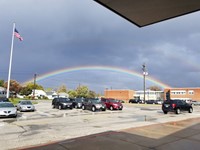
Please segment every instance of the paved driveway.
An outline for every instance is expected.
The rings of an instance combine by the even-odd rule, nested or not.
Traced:
[[[200,117],[200,107],[195,107],[194,113],[190,114],[186,112],[178,115],[171,113],[164,115],[161,110],[161,105],[154,105],[124,104],[124,109],[121,111],[112,111],[108,110],[105,112],[93,112],[86,110],[77,109],[69,110],[65,110],[51,109],[51,101],[42,101],[35,105],[37,110],[36,112],[19,112],[17,119],[10,118],[8,119],[0,119],[0,131],[1,139],[0,141],[1,149],[8,149],[41,144],[75,138],[103,132],[114,132],[128,128],[137,127],[155,124],[186,119],[189,118],[195,118]]]

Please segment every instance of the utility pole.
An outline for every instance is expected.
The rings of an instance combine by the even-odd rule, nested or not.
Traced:
[[[37,74],[34,74],[34,84],[33,95],[33,99],[35,99],[35,95],[36,85],[36,80]]]
[[[144,103],[146,103],[145,97],[146,95],[145,96],[146,92],[145,94],[146,90],[145,92],[146,86],[146,82],[145,84],[146,80],[145,82],[146,75],[148,75],[148,74],[145,63],[142,65],[143,75],[143,80],[144,78],[143,82],[144,94]]]

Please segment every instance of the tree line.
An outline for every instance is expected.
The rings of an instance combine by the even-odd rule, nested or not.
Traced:
[[[27,96],[27,97],[31,94],[33,90],[37,89],[38,90],[43,90],[47,92],[48,91],[52,91],[52,89],[50,88],[46,89],[46,90],[40,85],[32,83],[29,83],[25,85],[21,85],[20,83],[15,80],[10,80],[10,89],[9,89],[13,96],[14,95],[18,94],[20,95]],[[72,90],[71,88],[69,91],[65,85],[61,85],[56,91],[58,93],[65,92],[63,93],[68,93],[70,98],[93,98],[101,96],[95,92],[91,90],[86,86],[82,85],[78,86],[76,89]],[[0,80],[0,87],[3,87],[7,89],[7,85],[8,83],[3,80]]]

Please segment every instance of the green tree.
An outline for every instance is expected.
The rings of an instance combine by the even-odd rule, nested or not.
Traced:
[[[32,88],[31,88],[27,86],[24,87],[23,86],[20,92],[20,95],[26,95],[27,96],[31,94],[32,92]]]
[[[21,91],[20,92],[21,95],[26,95],[27,96],[31,94],[32,92],[32,90],[36,89],[40,90],[44,90],[44,89],[41,85],[35,84],[34,86],[34,83],[28,83],[26,86],[22,87]]]
[[[34,86],[34,83],[28,83],[26,86],[29,88],[33,90],[33,89],[44,90],[43,86],[36,84]]]
[[[93,91],[90,90],[87,94],[87,96],[85,97],[90,98],[96,98],[97,96],[97,94]]]
[[[77,92],[74,90],[69,90],[68,93],[70,98],[76,98],[77,96]]]
[[[0,87],[4,87],[4,80],[0,80]]]
[[[78,98],[84,97],[82,98],[86,98],[89,91],[87,86],[80,86],[76,89],[77,95]]]
[[[61,85],[58,89],[57,92],[60,93],[62,92],[67,93],[67,87],[65,85]]]

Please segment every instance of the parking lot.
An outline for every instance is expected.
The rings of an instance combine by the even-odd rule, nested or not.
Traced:
[[[161,109],[161,105],[124,104],[124,109],[121,111],[109,111],[111,110],[92,112],[88,110],[75,109],[69,110],[71,109],[64,110],[52,109],[51,105],[51,101],[38,101],[38,104],[35,105],[37,111],[33,112],[18,112],[18,118],[4,118],[0,119],[0,131],[1,139],[0,141],[1,149],[10,149],[17,148],[45,143],[53,142],[93,134],[108,131],[116,131],[129,128],[142,126],[161,123],[172,121],[176,121],[185,119],[190,118],[200,117],[200,106],[195,106],[192,114],[186,112],[178,115],[171,113],[164,115]]]

